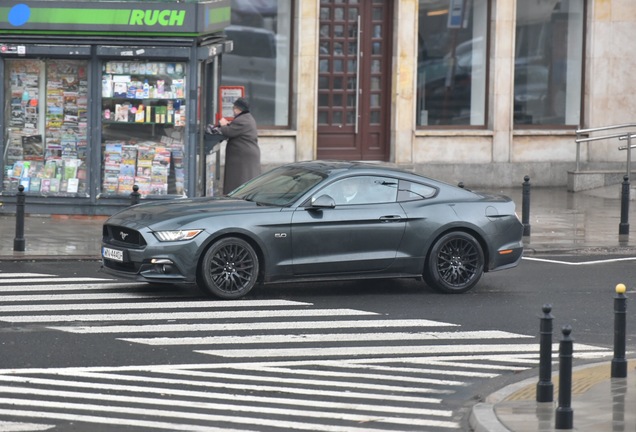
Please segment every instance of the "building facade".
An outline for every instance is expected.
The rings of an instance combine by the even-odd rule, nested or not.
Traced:
[[[4,110],[0,117],[1,211],[13,212],[18,188],[25,187],[31,212],[107,214],[129,204],[132,187],[138,186],[142,200],[209,195],[221,191],[224,145],[215,146],[204,137],[207,124],[215,122],[239,93],[247,97],[258,125],[263,169],[291,162],[316,159],[343,159],[388,163],[452,183],[462,182],[469,188],[519,187],[527,174],[535,186],[568,186],[573,170],[625,173],[628,152],[617,149],[626,144],[615,139],[576,144],[576,130],[631,123],[634,109],[632,71],[636,60],[625,54],[636,34],[636,3],[629,0],[219,0],[82,2],[67,0],[55,5],[46,0],[10,1],[0,7],[0,97]]]
[[[271,10],[266,10],[267,1],[255,2],[251,11],[241,10],[239,1],[233,1],[232,27],[258,26],[272,32],[278,48],[276,86],[269,89],[273,103],[263,102],[241,67],[224,68],[224,79],[235,76],[233,84],[246,85],[248,98],[269,113],[265,116],[255,109],[264,166],[317,158],[331,158],[388,162],[453,183],[461,182],[472,187],[508,187],[521,185],[526,174],[536,186],[565,186],[576,163],[576,129],[631,123],[636,102],[631,96],[634,85],[630,73],[636,61],[625,55],[624,49],[636,36],[636,4],[631,0],[306,0],[271,0]],[[625,171],[626,152],[617,150],[622,143],[614,139],[581,144],[580,162],[583,169]]]

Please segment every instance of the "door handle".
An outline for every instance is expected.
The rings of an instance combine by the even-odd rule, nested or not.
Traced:
[[[384,223],[393,222],[398,222],[402,220],[402,217],[399,215],[389,215],[385,216],[382,216],[380,217],[380,221]]]

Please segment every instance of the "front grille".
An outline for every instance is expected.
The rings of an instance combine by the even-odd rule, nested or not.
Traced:
[[[104,225],[103,232],[103,239],[106,244],[121,245],[129,247],[140,248],[148,245],[142,235],[137,231],[125,227],[110,225]]]

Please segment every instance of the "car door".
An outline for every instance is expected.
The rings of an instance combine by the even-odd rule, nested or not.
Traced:
[[[314,275],[339,274],[356,272],[379,272],[387,268],[393,263],[405,229],[406,216],[402,208],[396,201],[398,181],[392,178],[376,176],[357,176],[347,178],[328,186],[316,194],[315,198],[326,194],[334,198],[335,207],[320,208],[300,207],[295,211],[292,220],[292,240],[293,270],[295,275]],[[358,183],[357,200],[347,203],[343,192],[347,183]]]

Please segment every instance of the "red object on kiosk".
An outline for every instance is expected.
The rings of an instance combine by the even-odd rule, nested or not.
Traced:
[[[219,111],[217,112],[215,121],[217,124],[221,117],[223,117],[229,121],[233,120],[234,114],[232,109],[234,101],[240,97],[245,97],[245,90],[243,86],[219,86],[219,103],[218,107]]]

